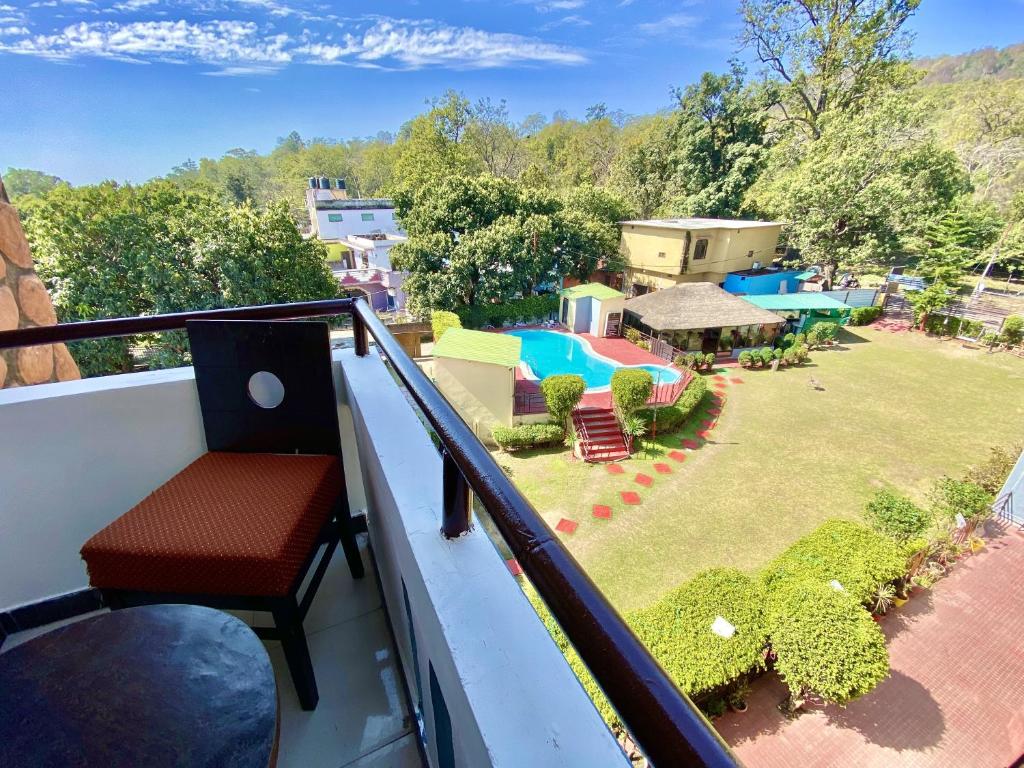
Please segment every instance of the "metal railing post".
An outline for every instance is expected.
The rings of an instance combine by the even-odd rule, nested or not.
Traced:
[[[456,538],[469,530],[470,526],[471,503],[470,486],[461,470],[447,450],[443,450],[442,454],[443,466],[443,503],[442,534],[449,539]]]
[[[355,348],[356,355],[361,357],[367,355],[369,351],[369,343],[367,327],[363,318],[356,310],[351,313]],[[361,298],[354,301],[363,301]]]

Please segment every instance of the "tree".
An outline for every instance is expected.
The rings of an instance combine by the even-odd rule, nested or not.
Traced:
[[[469,101],[459,93],[449,89],[442,97],[431,102],[429,111],[413,119],[402,127],[397,143],[397,156],[392,177],[398,190],[419,190],[446,176],[469,174],[474,175],[482,170],[482,163],[473,153],[467,141],[467,133],[472,120],[472,109]]]
[[[958,514],[963,515],[965,519],[976,522],[989,516],[991,512],[992,495],[984,488],[970,481],[943,477],[936,481],[929,496],[933,513],[937,519],[952,524]]]
[[[731,71],[725,74],[704,73],[697,84],[675,91],[679,104],[674,131],[674,144],[670,158],[673,173],[668,180],[663,211],[672,216],[739,217],[745,195],[764,167],[767,146],[766,137],[771,88],[751,88],[744,85],[744,70],[734,62]]]
[[[610,168],[608,186],[635,208],[640,218],[649,218],[662,208],[667,184],[675,168],[671,157],[675,145],[677,116],[668,114],[657,114],[636,121],[627,126],[620,137],[619,148]]]
[[[461,319],[455,313],[441,310],[436,310],[431,315],[431,323],[433,339],[434,343],[438,342],[446,331],[452,328],[462,328]]]
[[[43,195],[59,185],[68,183],[59,177],[35,170],[9,167],[3,174],[3,183],[9,197],[13,200],[17,198],[29,195]]]
[[[869,692],[889,675],[889,661],[884,637],[878,625],[856,600],[845,592],[834,589],[827,582],[793,578],[771,589],[768,596],[767,627],[773,653],[776,657],[775,668],[789,688],[789,696],[784,708],[791,713],[798,711],[811,692],[828,702],[843,705]]]
[[[955,295],[950,290],[944,282],[937,282],[922,290],[908,293],[908,299],[913,311],[915,321],[923,331],[928,318],[932,313],[949,305],[955,299]]]
[[[939,147],[919,108],[912,104],[903,90],[878,95],[874,105],[855,114],[833,113],[816,123],[821,134],[814,142],[792,137],[776,145],[771,154],[768,168],[751,190],[747,204],[766,215],[789,222],[784,231],[790,245],[798,249],[806,261],[822,263],[826,279],[831,282],[839,266],[884,265],[892,263],[921,232],[925,224],[941,214],[969,188],[966,177],[953,153]]]
[[[780,85],[777,102],[783,121],[813,139],[819,138],[824,130],[821,119],[831,111],[854,114],[895,83],[905,82],[906,70],[898,65],[909,48],[909,37],[903,28],[921,0],[743,0],[740,7],[743,20],[742,44],[753,51],[766,70]]]
[[[953,207],[941,212],[926,225],[919,239],[921,254],[917,265],[919,274],[930,280],[947,280],[951,282],[986,259],[985,252],[995,243],[1004,227],[1004,223],[994,205],[990,203],[976,203],[967,195],[959,199]]]
[[[542,380],[540,387],[552,421],[562,426],[566,427],[572,411],[579,403],[585,391],[586,383],[580,375],[551,375]]]
[[[525,153],[521,138],[521,130],[512,123],[504,99],[495,105],[489,98],[479,100],[472,108],[470,114],[470,122],[466,129],[466,140],[471,152],[476,155],[485,171],[495,176],[517,178],[521,172]]]
[[[59,316],[64,322],[214,308],[332,298],[339,294],[339,285],[327,269],[323,244],[302,238],[283,202],[261,209],[249,204],[229,204],[205,189],[185,189],[165,180],[139,186],[104,184],[79,188],[57,187],[29,212],[25,228],[34,250],[38,273],[48,284]],[[170,333],[148,339],[123,338],[81,343],[71,350],[86,376],[131,370],[134,362],[128,348],[139,343],[149,347],[149,363],[156,367],[187,363],[187,346],[182,333]]]

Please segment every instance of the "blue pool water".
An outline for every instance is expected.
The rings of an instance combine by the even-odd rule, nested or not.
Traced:
[[[521,356],[537,378],[542,379],[550,375],[565,374],[578,374],[585,380],[588,390],[609,386],[611,377],[615,370],[621,366],[603,357],[597,355],[579,339],[569,334],[540,330],[525,330],[508,332],[523,339]],[[668,384],[677,382],[680,377],[679,373],[667,367],[654,365],[634,366],[650,372],[657,383]]]

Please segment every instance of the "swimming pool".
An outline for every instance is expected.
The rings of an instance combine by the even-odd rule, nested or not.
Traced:
[[[594,352],[590,345],[570,334],[541,330],[524,330],[508,332],[522,339],[521,358],[528,368],[528,375],[541,380],[551,375],[564,374],[578,374],[584,379],[588,391],[608,388],[612,374],[620,367],[640,368],[651,373],[657,383],[668,384],[677,382],[680,378],[680,373],[665,366],[651,365],[625,366]]]

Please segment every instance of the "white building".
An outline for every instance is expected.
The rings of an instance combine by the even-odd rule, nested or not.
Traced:
[[[405,293],[400,289],[406,274],[392,270],[390,252],[393,246],[406,240],[394,217],[394,207],[388,198],[349,198],[344,179],[329,179],[325,177],[311,177],[306,192],[306,203],[314,236],[328,245],[341,259],[331,263],[332,271],[345,288],[362,291],[375,310],[402,310],[405,305]]]

